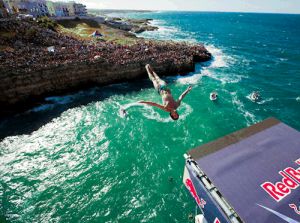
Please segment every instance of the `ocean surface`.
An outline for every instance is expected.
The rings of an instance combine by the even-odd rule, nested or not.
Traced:
[[[182,76],[176,75],[166,78],[176,98],[191,84],[194,88],[186,97],[179,110],[180,118],[177,122],[171,120],[168,114],[157,109],[136,104],[139,100],[148,100],[160,103],[161,99],[148,79],[82,91],[72,95],[48,97],[46,103],[27,112],[1,121],[0,128],[0,221],[15,222],[142,222],[188,222],[188,213],[194,213],[195,203],[182,183],[184,161],[183,154],[190,149],[272,116],[300,130],[300,15],[188,12],[155,12],[129,15],[138,18],[153,18],[153,24],[159,26],[159,30],[141,34],[147,38],[204,43],[214,57],[211,62],[196,65],[196,72]],[[259,91],[262,99],[256,103],[248,99],[251,91]],[[209,93],[215,90],[219,96],[218,102],[209,101]],[[129,115],[126,119],[118,112],[122,107],[127,109]]]

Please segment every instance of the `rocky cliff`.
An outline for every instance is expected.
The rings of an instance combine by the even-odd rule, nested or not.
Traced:
[[[44,100],[42,99],[47,96],[61,94],[70,92],[89,87],[109,84],[132,80],[140,78],[148,78],[145,69],[146,60],[139,63],[135,63],[127,65],[115,65],[93,62],[85,62],[54,66],[46,69],[38,70],[21,74],[10,72],[5,72],[5,74],[1,74],[0,83],[0,93],[1,115],[7,114],[26,109]],[[189,72],[194,70],[194,63],[183,63],[175,65],[170,62],[156,63],[152,63],[155,70],[160,74],[168,75]]]
[[[41,34],[35,30],[30,25],[31,32],[38,36],[33,38],[34,43],[24,35],[15,35],[8,40],[0,39],[1,43],[7,47],[0,53],[0,93],[1,115],[8,114],[23,110],[42,102],[44,97],[52,95],[62,94],[89,87],[109,84],[141,78],[147,78],[145,66],[148,62],[152,65],[159,75],[182,74],[194,70],[194,62],[208,61],[212,55],[201,45],[194,45],[174,43],[148,42],[143,41],[138,43],[133,46],[122,46],[111,43],[99,43],[92,45],[89,43],[83,42],[58,35],[54,32],[50,31],[45,31]],[[47,37],[55,47],[55,53],[47,52],[44,47],[49,45],[40,35]],[[8,30],[6,26],[6,36]],[[22,32],[18,29],[18,33]]]

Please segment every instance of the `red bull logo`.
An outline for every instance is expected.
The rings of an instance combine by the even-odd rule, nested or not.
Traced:
[[[221,223],[219,219],[217,217],[214,221],[214,223]]]
[[[291,191],[296,189],[299,187],[300,183],[300,168],[296,169],[295,169],[291,167],[287,167],[282,171],[277,172],[282,176],[282,180],[273,184],[274,183],[268,182],[264,182],[261,186],[274,200],[278,202],[291,193]],[[299,159],[294,162],[299,165],[300,165],[300,159]]]
[[[203,199],[202,198],[200,199],[194,186],[192,181],[190,179],[186,179],[186,182],[185,183],[188,189],[196,201],[196,202],[201,208],[205,208],[204,207],[206,203],[207,202]]]
[[[298,207],[294,204],[289,204],[289,207],[293,209],[294,210],[296,214],[300,215],[300,206]]]

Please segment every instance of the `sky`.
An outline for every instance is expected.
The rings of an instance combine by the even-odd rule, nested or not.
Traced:
[[[282,13],[295,13],[300,14],[300,0],[147,0],[81,0],[74,0],[78,2],[85,4],[87,8],[106,9],[131,9],[142,10],[140,9],[149,10],[170,10],[193,11],[215,11],[238,12],[259,12]]]

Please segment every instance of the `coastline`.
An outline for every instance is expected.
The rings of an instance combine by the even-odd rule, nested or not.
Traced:
[[[142,99],[160,104],[162,99],[153,88],[152,82],[146,77],[136,78],[121,83],[89,88],[69,93],[63,93],[44,98],[35,98],[37,105],[24,112],[0,118],[1,176],[1,184],[4,192],[0,196],[4,202],[2,216],[3,221],[17,222],[21,219],[39,222],[53,220],[60,222],[94,221],[99,222],[187,222],[195,209],[195,203],[182,184],[184,160],[182,156],[186,151],[263,120],[270,116],[276,117],[293,128],[300,130],[300,84],[298,76],[300,69],[299,59],[300,31],[294,24],[298,24],[299,17],[239,14],[171,13],[149,13],[149,17],[158,22],[159,31],[141,33],[144,38],[186,40],[205,44],[205,48],[212,54],[213,58],[206,63],[195,63],[195,71],[184,75],[174,75],[162,78],[167,82],[174,98],[178,98],[190,84],[194,88],[185,98],[178,111],[180,118],[176,122],[171,119],[169,114],[154,107],[136,103]],[[93,60],[86,64],[71,50],[71,44],[64,49],[71,54],[58,53],[62,61],[71,59],[88,68]],[[47,66],[54,68],[59,78],[72,63],[63,63],[56,68],[54,64],[59,61],[50,57],[45,57]],[[39,65],[38,52],[45,53],[45,44],[32,51],[36,54],[34,66]],[[259,91],[262,99],[254,103],[249,97],[252,91]],[[219,97],[215,102],[210,100],[210,92],[217,92]],[[83,60],[93,54],[85,53],[85,48],[80,51]],[[14,64],[21,63],[22,57],[16,55]],[[17,84],[19,72],[14,79],[12,84]],[[124,46],[129,45],[120,38],[120,44]],[[59,52],[63,52],[60,46],[54,48]],[[112,54],[103,53],[104,59]],[[121,69],[127,65],[114,65]],[[122,109],[126,109],[127,117],[122,113]],[[111,40],[102,45],[108,47]],[[25,105],[34,100],[32,96]],[[113,68],[106,64],[114,72]],[[45,73],[43,80],[47,78]]]
[[[1,24],[1,30],[11,31],[15,31],[15,35],[5,42],[7,46],[2,53],[0,60],[1,67],[0,86],[0,104],[6,109],[2,109],[0,115],[4,116],[24,111],[34,106],[44,102],[45,97],[53,95],[58,95],[72,92],[90,87],[101,86],[148,77],[144,67],[148,62],[155,68],[160,75],[172,75],[182,74],[193,71],[195,67],[195,62],[203,62],[211,59],[211,54],[207,51],[203,45],[197,44],[180,43],[169,41],[157,41],[134,37],[134,44],[130,45],[123,45],[113,42],[96,41],[92,39],[82,39],[63,33],[56,32],[39,26],[30,21],[7,20]],[[47,52],[47,46],[55,46],[55,52]]]

